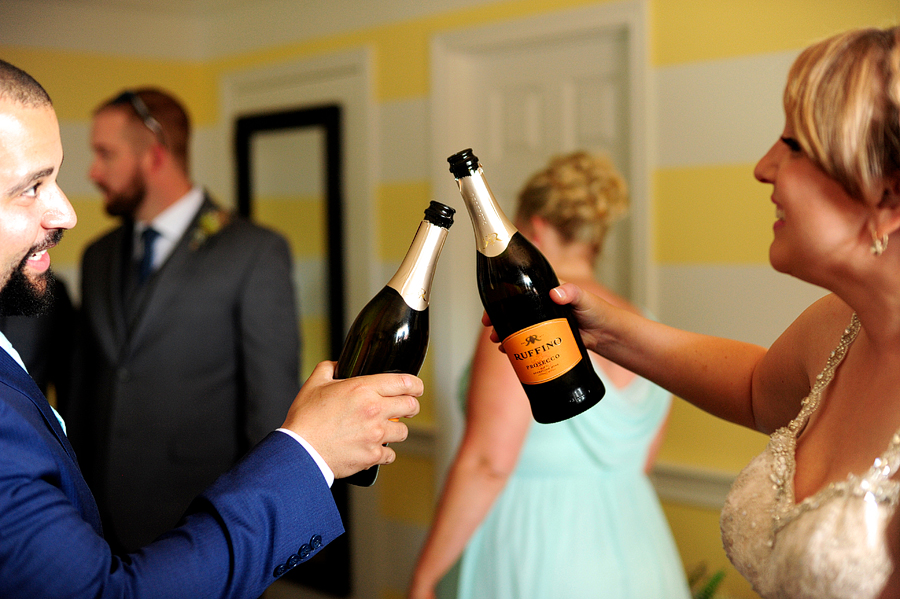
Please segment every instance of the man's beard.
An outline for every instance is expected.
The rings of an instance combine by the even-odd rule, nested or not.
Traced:
[[[132,218],[143,201],[146,194],[146,185],[139,172],[135,172],[126,189],[120,192],[113,193],[107,188],[101,187],[102,190],[107,193],[107,197],[105,201],[105,210],[110,216],[125,217]]]
[[[54,275],[50,269],[31,279],[25,274],[26,264],[30,256],[36,252],[32,251],[21,261],[19,265],[11,274],[6,284],[0,291],[0,314],[8,316],[36,316],[46,313],[53,304]],[[57,244],[62,236],[63,230],[56,230],[49,236],[47,247]]]
[[[0,292],[0,314],[7,316],[37,316],[47,313],[52,305],[54,296],[51,291],[54,283],[54,274],[49,270],[41,274],[37,280],[30,280],[20,268],[12,273],[6,285]]]

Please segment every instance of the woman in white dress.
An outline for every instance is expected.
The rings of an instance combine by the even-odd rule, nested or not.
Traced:
[[[784,97],[786,123],[781,137],[755,167],[755,177],[771,187],[776,219],[769,257],[774,268],[832,292],[806,309],[769,348],[677,330],[614,306],[570,283],[552,292],[557,302],[574,306],[587,347],[719,417],[772,435],[769,445],[738,477],[722,513],[723,542],[733,563],[764,598],[820,599],[900,597],[892,555],[900,541],[900,523],[892,520],[898,501],[900,457],[900,27],[851,31],[820,42],[802,52],[790,71]]]

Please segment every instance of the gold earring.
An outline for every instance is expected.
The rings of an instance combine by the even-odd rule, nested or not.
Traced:
[[[883,254],[883,252],[887,249],[889,236],[886,233],[882,238],[878,238],[874,232],[873,237],[872,244],[870,248],[871,253],[875,256],[879,256]]]

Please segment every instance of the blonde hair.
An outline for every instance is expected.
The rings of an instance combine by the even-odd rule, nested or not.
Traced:
[[[520,192],[517,219],[525,223],[533,216],[541,217],[557,230],[566,242],[578,241],[590,244],[598,254],[601,250],[606,232],[613,221],[626,213],[628,206],[627,186],[610,159],[604,155],[592,155],[582,150],[574,153],[553,158],[545,168],[532,176]]]
[[[867,198],[877,202],[880,197],[879,185],[887,177],[900,174],[900,26],[888,29],[863,29],[848,31],[820,42],[804,50],[792,65],[784,94],[784,105],[787,122],[793,129],[798,142],[806,154],[831,177],[841,184],[852,198],[865,202]]]

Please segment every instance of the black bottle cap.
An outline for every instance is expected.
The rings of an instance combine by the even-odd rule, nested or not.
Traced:
[[[459,152],[451,156],[447,159],[450,164],[450,171],[456,179],[467,176],[470,176],[471,172],[478,170],[478,158],[472,153],[472,149],[470,148]]]
[[[453,224],[453,216],[457,210],[439,202],[432,200],[429,206],[425,211],[425,219],[435,225],[447,229]]]

